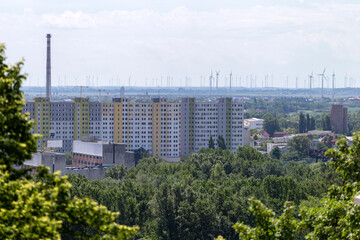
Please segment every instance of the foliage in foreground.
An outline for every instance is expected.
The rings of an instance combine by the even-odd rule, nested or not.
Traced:
[[[5,65],[5,45],[0,45],[0,150],[0,239],[59,239],[63,236],[72,237],[80,239],[129,239],[139,228],[122,226],[114,222],[119,213],[111,213],[103,206],[87,198],[82,199],[70,197],[70,184],[65,177],[58,177],[58,173],[52,175],[45,167],[39,167],[34,179],[22,166],[24,161],[31,158],[36,149],[36,137],[29,133],[32,125],[27,115],[22,113],[23,97],[20,87],[26,76],[21,73],[22,61],[13,66]],[[21,167],[16,169],[15,165]]]
[[[139,229],[136,227],[130,227],[118,225],[114,220],[118,214],[109,212],[104,206],[100,206],[95,202],[87,198],[81,199],[77,198],[71,199],[69,192],[71,186],[67,181],[67,177],[58,177],[59,172],[53,174],[49,173],[48,169],[43,167],[38,167],[37,181],[30,179],[23,178],[12,180],[9,173],[3,165],[0,169],[0,235],[2,239],[41,239],[45,238],[52,239],[60,239],[61,235],[69,236],[81,239],[128,239]],[[79,229],[85,229],[85,231],[79,231]]]
[[[330,187],[327,195],[320,207],[303,208],[300,213],[300,218],[295,218],[292,209],[291,203],[286,203],[285,209],[283,214],[280,218],[276,219],[273,213],[258,201],[252,200],[250,210],[255,215],[256,227],[252,228],[243,223],[238,223],[233,226],[239,234],[240,239],[293,239],[300,234],[306,233],[306,239],[360,239],[360,206],[354,203],[354,197],[360,193],[360,187],[359,183],[360,177],[360,133],[355,133],[352,146],[349,146],[347,140],[343,139],[338,142],[338,149],[331,149],[325,154],[332,159],[331,166],[342,176],[342,184],[335,184]]]

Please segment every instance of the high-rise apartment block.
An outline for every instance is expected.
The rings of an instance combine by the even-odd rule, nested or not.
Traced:
[[[38,140],[38,149],[45,145],[46,141],[52,139],[63,140],[63,147],[58,150],[62,152],[71,151],[73,140],[96,139],[100,141],[126,144],[128,152],[141,148],[148,150],[151,155],[167,158],[174,158],[187,155],[207,147],[210,136],[214,138],[216,144],[217,136],[221,135],[225,140],[227,148],[235,152],[238,147],[243,145],[243,103],[235,102],[230,98],[220,98],[215,101],[198,102],[193,98],[184,98],[176,102],[170,102],[165,98],[156,98],[145,100],[141,102],[131,101],[127,98],[113,98],[112,102],[90,102],[88,98],[76,98],[71,101],[51,102],[49,98],[35,98],[33,102],[27,102],[22,111],[30,113],[30,117],[34,122],[33,133],[41,134],[43,138]]]
[[[330,121],[331,119],[331,125],[334,131],[334,132],[338,133],[343,134],[347,132],[348,122],[348,109],[342,105],[340,104],[333,104],[331,110],[331,116]]]
[[[231,98],[220,98],[213,102],[196,102],[194,98],[182,98],[180,110],[181,114],[180,125],[181,125],[180,136],[181,141],[180,152],[180,156],[187,156],[192,152],[196,152],[202,148],[207,148],[210,137],[212,135],[215,142],[215,146],[217,146],[217,136],[223,135],[227,148],[235,152],[238,147],[243,145],[243,138],[242,134],[243,128],[243,103],[233,102]]]

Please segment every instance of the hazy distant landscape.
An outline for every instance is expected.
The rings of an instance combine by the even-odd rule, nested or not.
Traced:
[[[38,0],[2,1],[0,11],[0,239],[29,240],[47,239],[88,240],[308,240],[342,239],[360,240],[360,0],[261,0],[251,1],[241,0],[205,1],[183,0],[66,0],[60,1]]]
[[[148,95],[148,97],[156,97],[160,96],[169,97],[194,96],[209,97],[249,97],[253,96],[264,97],[278,97],[282,96],[287,97],[292,97],[321,98],[322,94],[322,88],[315,88],[311,90],[311,96],[309,89],[297,89],[275,88],[256,88],[232,87],[231,92],[229,88],[220,87],[217,92],[215,89],[210,90],[208,87],[125,87],[125,94],[134,97],[142,97]],[[101,86],[99,87],[93,87],[83,88],[82,93],[82,97],[89,97],[95,100],[99,98],[99,89],[101,89],[101,99],[104,100],[114,97],[119,97],[121,86]],[[331,99],[334,92],[335,99],[354,98],[359,97],[359,92],[360,88],[340,88],[330,89],[327,88],[323,90],[324,98]],[[75,97],[80,97],[80,86],[56,87],[51,88],[54,94],[54,99],[61,99]],[[36,96],[44,96],[45,87],[21,87],[24,91],[26,100],[30,100]]]

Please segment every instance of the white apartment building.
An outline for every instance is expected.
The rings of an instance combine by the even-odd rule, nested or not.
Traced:
[[[140,102],[132,101],[127,98],[114,98],[112,102],[90,102],[88,98],[76,98],[72,101],[56,102],[50,102],[48,98],[35,98],[33,102],[27,102],[22,111],[30,113],[30,118],[35,121],[33,132],[43,135],[42,139],[38,141],[38,148],[44,146],[47,139],[63,140],[63,147],[57,150],[63,152],[72,151],[72,140],[92,139],[105,142],[124,143],[127,147],[127,151],[133,151],[142,147],[152,155],[167,158],[176,158],[180,156],[185,156],[202,148],[207,148],[209,139],[212,134],[216,145],[217,136],[221,135],[225,139],[227,148],[235,152],[238,146],[243,146],[243,103],[233,102],[231,98],[220,98],[215,101],[203,102],[195,102],[195,98],[184,98],[177,102],[170,102],[165,98],[159,98],[147,99]]]
[[[248,119],[245,119],[244,122],[244,127],[248,129],[255,129],[259,131],[263,129],[263,127],[264,119],[252,118]]]
[[[194,98],[181,98],[181,128],[180,137],[181,141],[180,154],[182,156],[186,156],[193,152],[197,152],[202,148],[207,148],[210,137],[211,135],[215,142],[215,146],[217,146],[217,137],[221,135],[225,140],[227,148],[234,152],[239,146],[243,146],[243,104],[238,102],[233,102],[231,98],[219,98],[215,101],[211,102],[196,102]]]

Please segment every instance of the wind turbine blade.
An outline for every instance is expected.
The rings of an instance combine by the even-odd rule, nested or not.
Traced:
[[[322,74],[324,74],[326,70],[326,68],[325,68]]]

